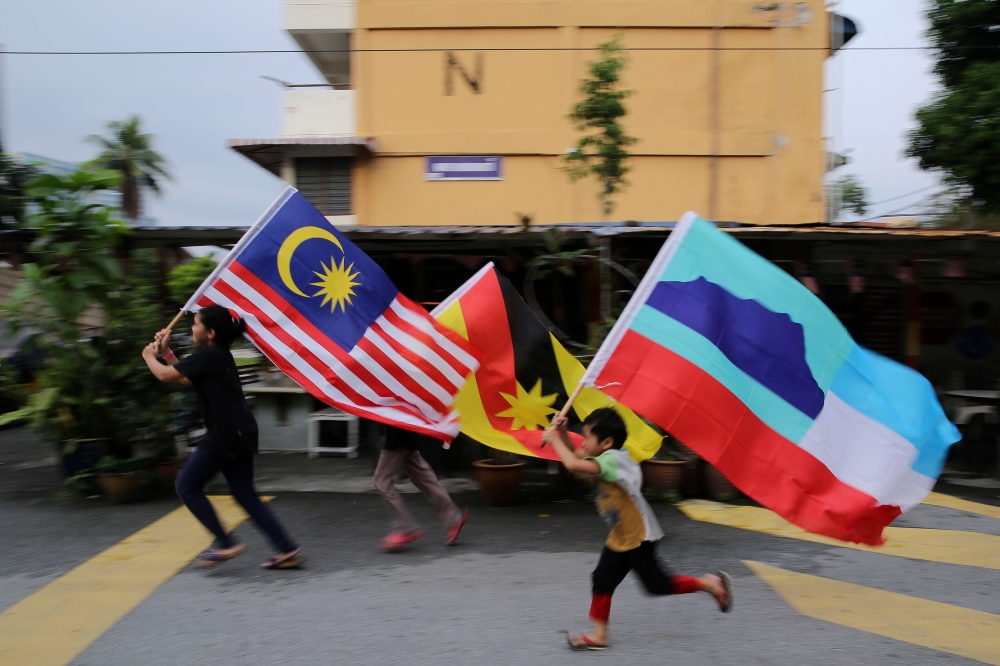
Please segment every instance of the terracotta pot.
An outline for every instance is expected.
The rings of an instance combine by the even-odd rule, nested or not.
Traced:
[[[519,488],[523,479],[525,463],[520,462],[509,464],[497,464],[491,459],[473,462],[484,499],[489,504],[495,506],[505,506],[513,504],[516,500]]]
[[[156,473],[163,477],[166,482],[172,485],[175,481],[179,472],[179,462],[176,460],[157,462],[153,468]]]
[[[98,483],[104,495],[113,503],[126,503],[134,500],[138,492],[139,484],[139,476],[135,474],[97,474]]]
[[[733,499],[738,495],[738,491],[728,479],[713,465],[705,463],[705,480],[708,492],[712,499],[719,501],[725,501]]]
[[[660,494],[680,491],[683,483],[686,462],[681,461],[653,460],[649,459],[641,463],[643,478],[643,486],[655,493]]]

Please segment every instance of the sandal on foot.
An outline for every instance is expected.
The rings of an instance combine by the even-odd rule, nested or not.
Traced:
[[[453,546],[457,541],[461,531],[467,521],[469,513],[466,508],[459,522],[455,525],[448,529],[448,535],[445,544],[447,546]]]
[[[422,529],[418,529],[411,532],[397,532],[391,533],[382,539],[379,544],[380,549],[391,552],[398,550],[414,542],[423,536],[426,532]]]
[[[726,592],[726,600],[725,604],[719,602],[720,612],[727,613],[731,611],[733,600],[733,594],[731,577],[725,571],[717,571],[716,575],[719,577]]]
[[[299,554],[301,549],[297,549],[291,553],[284,555],[274,555],[267,561],[261,564],[261,568],[275,570],[297,568],[303,564],[307,559],[307,557]]]
[[[227,554],[214,550],[209,550],[202,553],[195,559],[194,566],[198,568],[211,568],[223,562],[234,558],[246,551],[246,546],[239,546],[237,550]]]
[[[570,649],[580,651],[601,651],[609,649],[610,645],[597,643],[584,633],[574,633],[566,631],[567,643]]]

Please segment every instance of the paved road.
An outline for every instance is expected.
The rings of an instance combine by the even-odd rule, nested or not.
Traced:
[[[733,614],[721,615],[706,594],[663,599],[644,596],[631,578],[617,592],[612,611],[612,652],[582,656],[566,649],[559,630],[586,628],[590,575],[605,533],[590,504],[529,501],[508,509],[486,508],[474,492],[456,496],[473,514],[459,547],[444,548],[444,533],[420,497],[408,497],[416,515],[430,529],[427,537],[405,553],[382,554],[374,546],[388,526],[379,498],[372,494],[278,493],[271,506],[311,555],[306,569],[271,573],[256,567],[270,551],[249,522],[235,530],[251,548],[245,556],[205,573],[185,566],[68,662],[77,666],[168,664],[380,664],[396,661],[412,664],[563,664],[592,659],[623,664],[973,664],[979,661],[837,624],[800,601],[810,594],[828,604],[849,603],[853,594],[811,593],[810,580],[846,583],[933,605],[936,629],[989,632],[1000,615],[1000,582],[987,553],[982,566],[961,566],[858,551],[693,520],[675,506],[660,504],[655,509],[667,533],[660,550],[675,571],[694,574],[721,568],[733,574],[737,597]],[[0,612],[0,664],[4,664],[4,618],[76,567],[180,507],[172,498],[116,508],[95,500],[53,495],[43,472],[18,471],[16,483],[4,464],[0,469]],[[896,523],[900,526],[1000,536],[1000,519],[934,506],[921,506]],[[744,560],[805,577],[770,584],[754,573]],[[853,617],[878,619],[880,596],[866,608],[834,609]],[[986,663],[1000,663],[999,631],[985,638]],[[907,616],[893,611],[906,638]],[[971,629],[964,608],[975,612]],[[98,586],[114,588],[113,578]]]

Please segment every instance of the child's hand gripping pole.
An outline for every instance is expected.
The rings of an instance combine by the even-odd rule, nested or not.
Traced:
[[[585,386],[584,382],[579,382],[556,417],[552,419],[553,423],[564,420],[571,409],[573,404],[580,394]],[[548,443],[543,438],[541,445],[541,449]]]

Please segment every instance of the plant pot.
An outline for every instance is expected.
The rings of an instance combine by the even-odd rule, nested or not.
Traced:
[[[725,501],[730,500],[736,497],[738,492],[731,482],[713,465],[705,463],[705,481],[709,495],[713,499],[717,501]]]
[[[516,501],[519,488],[522,483],[525,463],[519,462],[508,464],[497,464],[491,459],[473,462],[484,499],[489,504],[495,506],[507,506],[512,504]]]
[[[139,487],[139,476],[135,474],[98,474],[98,483],[104,495],[113,503],[117,504],[130,502],[137,496]]]
[[[56,444],[57,450],[61,458],[63,471],[67,479],[95,466],[101,460],[107,439],[88,439],[77,441],[72,452],[66,453],[67,442],[60,442]]]
[[[179,461],[175,459],[173,460],[159,462],[154,465],[153,470],[162,477],[168,484],[173,485],[179,472]]]
[[[655,460],[647,459],[641,463],[643,478],[643,486],[656,494],[673,493],[679,493],[682,487],[686,463],[682,461]]]

